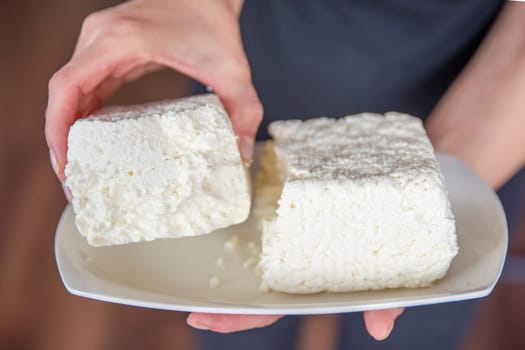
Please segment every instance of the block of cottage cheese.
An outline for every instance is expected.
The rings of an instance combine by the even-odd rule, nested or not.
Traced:
[[[262,289],[291,293],[340,292],[405,287],[423,287],[444,276],[458,250],[456,239],[454,218],[433,149],[420,120],[406,114],[389,113],[385,115],[364,114],[337,119],[320,118],[304,121],[295,120],[274,122],[268,127],[274,141],[267,146],[261,162],[256,209],[263,220],[262,251],[260,265],[262,272]]]
[[[90,244],[97,246],[110,245],[152,240],[159,238],[191,236],[203,234],[244,221],[249,213],[251,202],[249,181],[228,116],[217,97],[211,94],[151,104],[108,108],[87,118],[76,121],[69,131],[66,171],[66,184],[72,194],[72,204],[78,229]]]

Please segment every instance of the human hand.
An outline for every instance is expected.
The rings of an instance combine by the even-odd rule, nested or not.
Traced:
[[[239,138],[239,147],[244,160],[252,158],[254,138],[262,117],[262,107],[251,81],[251,72],[242,46],[238,21],[243,0],[135,0],[89,15],[85,20],[73,56],[67,64],[54,74],[50,81],[45,131],[54,170],[61,181],[65,180],[64,171],[66,157],[68,130],[75,120],[88,115],[102,106],[103,102],[124,83],[163,67],[169,67],[189,76],[212,88],[220,98],[229,114],[235,132]]]
[[[262,327],[269,326],[284,316],[276,315],[235,315],[215,314],[193,313],[188,316],[187,323],[193,327],[199,329],[209,330],[222,333],[228,333]],[[394,308],[392,309],[369,311],[364,312],[364,321],[367,329],[370,335],[377,340],[383,340],[387,338],[392,330],[396,319],[404,310],[404,308]]]

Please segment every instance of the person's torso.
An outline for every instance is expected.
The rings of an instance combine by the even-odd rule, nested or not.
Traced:
[[[437,101],[470,58],[501,7],[502,0],[420,0],[385,0],[381,1],[359,0],[246,0],[240,20],[244,46],[251,66],[254,83],[265,109],[265,115],[258,137],[267,138],[267,124],[273,120],[322,116],[336,117],[361,112],[382,112],[393,110],[413,114],[425,118]]]

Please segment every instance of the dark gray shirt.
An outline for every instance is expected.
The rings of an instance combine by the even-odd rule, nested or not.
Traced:
[[[327,115],[335,117],[364,111],[381,112],[392,110],[414,114],[423,118],[427,116],[440,97],[470,58],[501,8],[503,1],[497,0],[283,0],[246,0],[240,21],[244,46],[251,65],[254,83],[265,108],[265,115],[258,137],[265,139],[268,122],[278,119],[303,118]]]

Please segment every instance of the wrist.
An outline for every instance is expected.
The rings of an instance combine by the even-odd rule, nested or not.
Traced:
[[[466,163],[488,184],[494,189],[498,189],[520,169],[525,163],[525,142],[523,136],[524,132],[521,126],[512,121],[513,117],[504,110],[501,114],[495,113],[493,118],[479,114],[464,119],[461,124],[452,119],[462,119],[464,118],[441,118],[431,119],[427,125],[427,131],[436,152],[446,153],[454,156]]]

